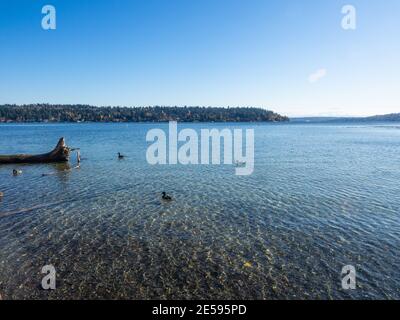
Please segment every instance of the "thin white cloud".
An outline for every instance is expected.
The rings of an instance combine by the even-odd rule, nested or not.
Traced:
[[[320,69],[310,75],[308,79],[309,82],[311,83],[315,83],[322,79],[323,78],[327,76],[327,70],[325,69]]]

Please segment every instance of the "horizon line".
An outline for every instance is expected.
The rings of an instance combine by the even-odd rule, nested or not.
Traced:
[[[400,112],[385,113],[363,114],[354,115],[344,114],[306,114],[302,115],[296,114],[292,114],[289,112],[286,113],[275,109],[263,106],[228,106],[196,105],[166,105],[162,104],[144,105],[111,105],[83,103],[56,103],[40,102],[38,103],[1,103],[0,106],[6,106],[4,105],[15,106],[44,105],[75,106],[86,106],[98,108],[152,108],[156,107],[171,108],[197,108],[195,107],[204,108],[222,108],[229,109],[252,108],[261,109],[279,114],[279,115],[288,117],[292,119],[307,118],[365,118],[385,115],[400,114]]]

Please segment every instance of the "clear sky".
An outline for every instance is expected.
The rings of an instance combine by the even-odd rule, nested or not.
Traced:
[[[97,105],[116,105],[135,106],[152,105],[257,106],[270,109],[290,116],[323,115],[368,115],[400,112],[400,0],[394,0],[185,0],[46,0],[0,0],[0,103],[79,103]],[[344,30],[341,25],[342,7],[351,3],[357,10],[357,30]],[[42,30],[42,7],[47,4],[55,5],[58,25],[56,30]]]

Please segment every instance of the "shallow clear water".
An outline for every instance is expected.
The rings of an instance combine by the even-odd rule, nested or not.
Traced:
[[[281,125],[225,124],[181,124],[180,128],[226,127],[237,128],[255,128],[255,173],[247,177],[235,176],[233,166],[149,166],[146,161],[146,132],[153,127],[167,128],[166,124],[92,124],[0,125],[0,154],[45,152],[54,147],[59,137],[64,136],[70,146],[82,148],[82,169],[66,172],[64,164],[0,166],[0,189],[5,195],[0,204],[0,295],[5,299],[25,298],[44,299],[94,299],[98,298],[145,299],[283,299],[400,298],[399,250],[400,246],[400,124],[387,125],[365,124],[310,125],[292,124]],[[57,271],[57,289],[49,292],[40,289],[42,265],[54,264]],[[344,265],[354,265],[357,270],[357,290],[346,291],[341,288],[341,270]],[[173,196],[174,202],[162,203],[159,193],[165,190]],[[24,170],[21,176],[13,177],[11,173],[14,168]],[[115,159],[119,150],[129,157],[121,161]]]

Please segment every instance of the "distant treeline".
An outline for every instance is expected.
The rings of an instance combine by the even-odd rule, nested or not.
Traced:
[[[97,107],[86,105],[61,105],[39,104],[32,104],[30,105],[0,105],[0,122],[165,122],[169,121],[190,122],[268,122],[289,121],[288,117],[282,116],[274,112],[258,108],[226,108],[204,107],[166,107],[162,106],[146,107]]]
[[[352,122],[356,123],[365,122],[400,122],[400,113],[393,114],[379,115],[374,116],[364,117],[313,117],[293,118],[290,120],[294,123],[333,123]]]
[[[395,113],[397,114],[392,114],[382,115],[374,116],[366,118],[364,118],[370,121],[400,121],[400,113]]]
[[[396,122],[400,121],[400,113],[396,113],[398,114],[391,114],[379,115],[367,117],[356,117],[336,118],[333,119],[329,122],[377,122],[384,121],[388,122],[392,121]]]

